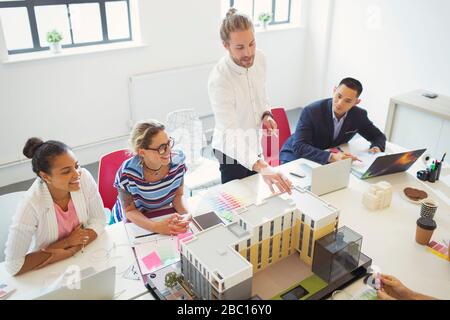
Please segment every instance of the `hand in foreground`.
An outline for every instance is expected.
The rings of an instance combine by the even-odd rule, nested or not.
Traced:
[[[401,282],[396,278],[392,276],[388,275],[381,274],[381,281],[382,285],[380,290],[377,291],[378,297],[383,300],[403,300],[412,299],[414,294],[413,291],[408,288]]]

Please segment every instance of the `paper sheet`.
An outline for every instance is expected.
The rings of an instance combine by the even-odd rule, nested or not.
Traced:
[[[142,274],[147,274],[166,266],[176,262],[180,260],[180,255],[178,249],[178,238],[176,237],[165,236],[164,238],[157,239],[159,240],[142,243],[135,246],[135,251],[137,258]],[[156,264],[157,260],[155,256],[151,253],[155,253],[158,257],[160,261],[159,265]]]

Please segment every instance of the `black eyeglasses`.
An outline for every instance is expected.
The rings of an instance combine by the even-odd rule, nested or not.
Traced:
[[[161,155],[165,154],[167,150],[167,148],[172,148],[174,145],[174,139],[171,137],[170,136],[168,143],[162,144],[157,148],[147,148],[147,150],[151,150],[156,151]]]

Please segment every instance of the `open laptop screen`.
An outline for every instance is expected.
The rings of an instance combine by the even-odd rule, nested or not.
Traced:
[[[372,177],[395,173],[402,172],[408,170],[420,156],[424,153],[426,149],[420,149],[411,151],[394,154],[391,154],[378,157],[367,170],[367,171],[362,174],[361,179],[364,179]]]

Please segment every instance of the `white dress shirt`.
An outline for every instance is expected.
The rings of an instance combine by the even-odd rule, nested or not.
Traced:
[[[7,271],[11,274],[16,274],[22,267],[27,254],[47,247],[58,240],[58,227],[53,200],[46,184],[38,177],[25,195],[23,200],[20,204],[9,229],[8,239],[5,246],[5,266]],[[89,171],[82,169],[80,180],[80,190],[75,192],[71,192],[71,196],[79,221],[84,227],[95,231],[99,235],[103,232],[106,221],[102,200],[97,190],[97,186]]]
[[[343,124],[347,115],[347,113],[345,113],[339,120],[336,116],[333,110],[332,113],[333,121],[334,125],[334,129],[333,140],[336,140],[341,130]]]
[[[228,53],[216,64],[209,76],[208,87],[209,96],[215,119],[215,126],[212,144],[213,148],[236,160],[247,169],[252,170],[253,166],[261,156],[262,151],[261,144],[261,136],[262,116],[265,111],[270,110],[265,88],[266,67],[265,58],[261,51],[256,50],[253,66],[247,69],[236,64]]]

